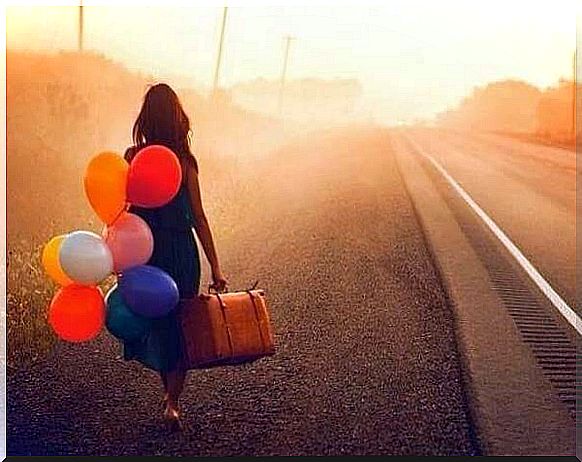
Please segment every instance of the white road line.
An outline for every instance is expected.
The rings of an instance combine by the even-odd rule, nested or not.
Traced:
[[[413,145],[417,152],[429,160],[432,164],[443,176],[473,210],[479,216],[526,272],[533,281],[555,307],[574,328],[580,334],[582,334],[582,320],[553,288],[548,282],[509,238],[505,233],[486,213],[459,184],[444,168],[444,167],[429,154],[424,151],[415,141],[408,136],[404,135],[409,142]]]

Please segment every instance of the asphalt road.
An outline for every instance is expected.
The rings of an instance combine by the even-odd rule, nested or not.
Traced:
[[[136,363],[122,362],[118,345],[106,332],[94,342],[81,345],[60,344],[46,359],[8,378],[8,455],[221,455],[382,454],[461,455],[478,453],[462,383],[452,315],[397,168],[386,132],[364,131],[320,134],[283,149],[272,158],[259,161],[243,174],[250,184],[238,197],[236,226],[218,223],[219,250],[233,287],[244,288],[258,278],[270,301],[278,348],[277,355],[250,365],[191,373],[182,404],[188,429],[181,434],[169,435],[162,430],[159,379]]]
[[[562,216],[553,207],[553,201],[568,208],[568,174],[560,176],[559,162],[573,161],[574,153],[565,151],[546,157],[545,176],[537,164],[543,154],[536,145],[519,143],[484,135],[465,135],[443,131],[423,129],[404,132],[395,131],[393,139],[399,165],[451,300],[457,320],[456,326],[474,419],[483,452],[489,455],[570,455],[575,452],[576,362],[577,334],[558,310],[534,283],[512,255],[472,207],[475,200],[529,256],[547,274],[548,262],[543,257],[551,253],[559,267],[560,244],[568,239],[567,226],[574,221],[573,209],[569,220],[563,220],[567,230],[556,229],[551,236],[538,236]],[[523,240],[523,236],[547,241],[546,247],[555,246],[552,252],[538,253],[530,240]],[[462,195],[452,183],[464,189]],[[541,215],[552,210],[555,216]]]
[[[424,150],[437,160],[501,228],[570,306],[581,315],[580,307],[576,307],[576,157],[572,151],[527,143],[495,135],[475,134],[463,134],[431,129],[418,129],[407,132]]]

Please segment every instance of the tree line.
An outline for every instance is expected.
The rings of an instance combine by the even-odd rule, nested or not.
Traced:
[[[563,79],[554,86],[542,90],[528,83],[518,80],[505,80],[491,83],[482,87],[478,87],[455,108],[439,114],[437,119],[439,124],[446,127],[465,130],[477,130],[519,135],[529,135],[560,144],[574,144],[576,130],[580,135],[580,127],[576,128],[574,107],[576,95],[580,98],[580,85],[575,86],[573,82]]]

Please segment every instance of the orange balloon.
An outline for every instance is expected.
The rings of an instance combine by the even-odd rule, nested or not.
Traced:
[[[129,165],[122,157],[113,152],[103,152],[94,157],[90,162],[87,168],[84,179],[85,192],[92,207],[96,213],[106,224],[112,224],[124,209],[126,204],[126,189]]]
[[[96,287],[84,286],[73,284],[59,290],[51,301],[48,318],[49,323],[57,335],[62,339],[71,342],[81,342],[88,341],[96,337],[104,325],[105,315],[104,299],[101,291]]]
[[[61,235],[53,238],[45,245],[42,254],[42,264],[47,274],[58,284],[62,286],[67,286],[73,283],[73,282],[65,273],[60,265],[59,256],[61,245],[66,235]]]

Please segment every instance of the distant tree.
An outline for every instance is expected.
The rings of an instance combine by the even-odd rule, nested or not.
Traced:
[[[547,89],[543,94],[539,102],[537,110],[537,123],[536,130],[538,134],[544,137],[561,141],[570,140],[573,136],[573,125],[572,121],[573,109],[573,82],[565,80],[561,80],[557,86]]]
[[[494,82],[482,87],[475,88],[472,94],[464,99],[458,108],[446,112],[439,117],[439,121],[445,125],[474,130],[508,132],[533,132],[536,127],[538,105],[542,92],[534,86],[520,80],[503,80],[505,81]]]

